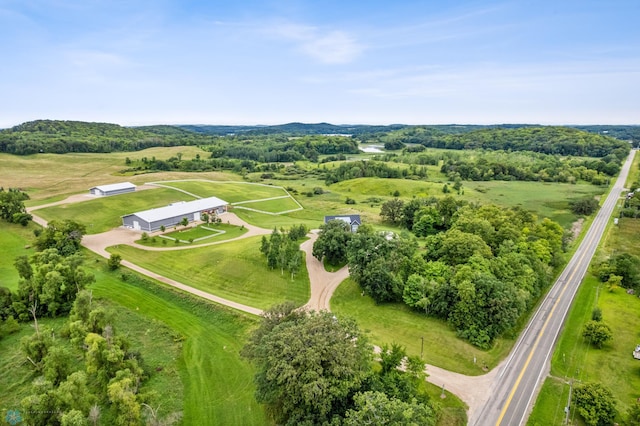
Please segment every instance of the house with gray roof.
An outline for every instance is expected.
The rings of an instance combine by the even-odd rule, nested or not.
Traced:
[[[350,226],[352,232],[356,232],[358,228],[361,224],[361,220],[360,215],[338,215],[334,216],[324,216],[324,222],[325,224],[332,220],[340,220],[346,223]]]
[[[136,230],[151,232],[161,229],[162,226],[167,227],[175,226],[181,223],[185,217],[190,222],[201,220],[201,216],[204,212],[210,215],[218,215],[226,212],[228,203],[216,197],[209,197],[187,202],[179,202],[173,203],[167,206],[143,211],[122,216],[123,226]]]

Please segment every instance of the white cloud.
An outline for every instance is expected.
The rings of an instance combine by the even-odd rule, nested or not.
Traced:
[[[342,30],[323,30],[316,27],[285,23],[283,24],[276,24],[269,28],[267,31],[276,36],[292,42],[296,45],[296,49],[306,55],[320,62],[328,64],[340,64],[352,62],[363,52],[364,46],[358,42],[354,36]]]

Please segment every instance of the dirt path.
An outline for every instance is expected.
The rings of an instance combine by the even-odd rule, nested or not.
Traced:
[[[343,281],[349,276],[347,265],[336,272],[327,272],[322,263],[312,255],[313,244],[317,240],[318,236],[317,231],[312,231],[309,235],[310,239],[301,244],[301,249],[305,252],[306,266],[309,274],[311,295],[309,300],[305,306],[305,308],[318,311],[323,310],[330,310],[330,300],[335,290],[339,285]]]

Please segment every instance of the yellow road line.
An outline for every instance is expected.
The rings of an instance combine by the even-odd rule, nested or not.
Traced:
[[[511,391],[496,423],[496,426],[499,426],[503,419],[511,403],[516,391],[533,356],[548,324],[551,319],[558,304],[567,288],[567,283],[571,282],[577,271],[577,267],[582,261],[586,254],[586,250],[581,256],[576,263],[576,267],[565,283],[565,285],[552,308],[538,336],[522,369]],[[592,235],[589,244],[593,242],[594,237]]]

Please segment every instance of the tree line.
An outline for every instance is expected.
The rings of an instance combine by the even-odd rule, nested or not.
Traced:
[[[519,320],[532,306],[551,280],[554,268],[561,265],[567,237],[560,225],[548,219],[539,220],[534,214],[519,208],[504,209],[493,205],[473,205],[448,196],[443,198],[414,199],[407,203],[395,201],[392,214],[385,212],[384,219],[404,226],[416,236],[391,236],[375,232],[368,226],[361,226],[355,234],[349,233],[338,224],[329,223],[323,226],[314,249],[314,256],[338,259],[348,262],[351,278],[378,303],[401,302],[424,314],[445,320],[456,330],[459,336],[482,348],[490,348],[495,338],[514,328]],[[336,235],[340,235],[340,244],[331,244]]]

